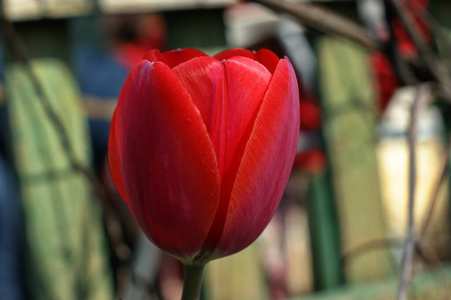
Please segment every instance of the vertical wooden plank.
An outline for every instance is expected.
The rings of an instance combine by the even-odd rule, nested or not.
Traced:
[[[9,53],[5,73],[5,84],[11,141],[19,181],[25,221],[27,252],[27,272],[30,292],[34,299],[113,299],[113,294],[104,234],[101,222],[101,211],[90,182],[85,175],[73,169],[67,155],[59,140],[55,123],[50,120],[38,95],[31,82],[29,74],[22,64],[14,62],[15,57]],[[43,89],[50,106],[62,123],[71,149],[78,162],[89,169],[91,160],[87,131],[86,115],[81,104],[79,92],[67,63],[70,56],[70,50],[66,24],[65,20],[47,21],[16,24],[19,34],[24,41],[33,71]]]
[[[339,219],[342,249],[344,254],[369,242],[386,238],[385,225],[383,211],[381,204],[375,152],[375,102],[373,85],[366,54],[363,50],[349,42],[330,37],[322,37],[316,42],[319,66],[319,84],[324,116],[324,136],[332,172],[332,177]],[[345,267],[345,277],[351,282],[357,282],[385,276],[391,272],[391,258],[388,250],[370,249],[351,260]]]
[[[103,235],[98,204],[94,202],[93,190],[86,176],[72,169],[57,137],[55,126],[48,118],[22,65],[14,64],[6,69],[6,86],[8,93],[8,109],[10,118],[12,142],[19,179],[25,218],[29,273],[31,281],[31,293],[38,299],[111,299],[112,294],[109,270],[105,254]],[[73,80],[69,72],[60,61],[52,59],[33,60],[32,68],[40,81],[55,113],[59,116],[68,135],[70,145],[78,161],[88,167],[90,158],[87,143],[85,118]]]

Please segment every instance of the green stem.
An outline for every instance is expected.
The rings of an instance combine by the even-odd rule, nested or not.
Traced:
[[[200,293],[204,268],[206,264],[184,264],[183,292],[182,296],[182,300],[198,300],[200,297]]]

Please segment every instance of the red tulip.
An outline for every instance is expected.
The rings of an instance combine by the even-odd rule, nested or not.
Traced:
[[[156,50],[150,51],[145,57],[130,73],[123,86],[111,125],[108,158],[113,181],[139,224],[149,239],[163,250],[187,262],[203,262],[240,251],[254,241],[268,224],[280,201],[294,160],[299,129],[299,101],[297,81],[292,67],[288,59],[280,59],[269,50],[254,52],[241,49],[223,51],[212,58],[192,48],[161,53]]]

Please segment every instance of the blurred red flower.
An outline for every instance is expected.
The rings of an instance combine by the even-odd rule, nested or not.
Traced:
[[[317,149],[313,149],[298,153],[295,158],[294,166],[302,169],[312,174],[316,174],[324,172],[327,166],[327,159],[325,153],[321,150]]]
[[[160,53],[156,50],[150,51],[140,63],[130,73],[123,86],[111,125],[108,158],[113,181],[139,224],[150,240],[162,249],[185,262],[203,262],[240,251],[254,241],[266,226],[277,208],[289,176],[295,155],[299,130],[299,93],[294,71],[288,59],[279,59],[272,51],[262,50],[256,52],[240,49],[228,50],[211,57],[191,48]]]
[[[371,70],[375,76],[375,84],[377,88],[378,94],[378,107],[381,114],[387,106],[394,92],[398,89],[399,85],[398,79],[389,59],[383,53],[379,52],[374,52],[370,54]]]

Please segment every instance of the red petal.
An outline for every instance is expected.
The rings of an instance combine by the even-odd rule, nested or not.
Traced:
[[[129,207],[131,209],[130,203],[129,203],[125,188],[124,183],[122,176],[121,163],[122,165],[121,153],[118,148],[118,145],[123,143],[117,141],[117,137],[115,128],[116,128],[115,122],[118,111],[116,110],[112,118],[110,129],[108,144],[108,163],[112,179],[119,193],[122,197]]]
[[[177,49],[175,50],[167,51],[162,53],[165,59],[165,62],[171,69],[182,63],[186,62],[196,57],[208,56],[202,52],[198,50],[192,49]]]
[[[258,115],[255,121],[255,125],[244,153],[234,184],[223,234],[217,248],[221,256],[232,254],[246,247],[258,237],[271,219],[280,201],[289,176],[295,155],[299,130],[299,94],[295,74],[288,60],[284,59],[280,61],[274,74]]]
[[[160,52],[158,49],[153,49],[146,53],[146,54],[143,59],[147,60],[151,62],[162,62],[166,63],[166,59],[165,58]]]
[[[226,139],[222,144],[219,163],[220,171],[222,166],[224,172],[231,168],[236,170],[232,171],[235,175],[242,156],[250,135],[254,126],[254,122],[259,110],[271,79],[271,75],[266,68],[257,62],[244,57],[233,57],[224,62],[226,84],[224,98],[226,98],[225,104],[228,105],[223,108],[224,124],[222,127],[222,136]],[[235,163],[238,165],[230,167]]]
[[[173,68],[180,64],[190,60],[196,57],[202,57],[207,55],[200,51],[195,49],[179,49],[167,51],[162,53],[161,54],[159,50],[155,49],[150,51],[145,55],[144,59],[145,59],[151,62],[162,62],[169,66],[169,68]]]
[[[193,102],[199,111],[212,141],[216,153],[220,152],[221,143],[220,138],[225,138],[225,129],[221,123],[225,105],[223,97],[224,81],[224,69],[223,64],[213,57],[205,57],[195,58],[179,65],[172,70],[178,77],[190,95]]]
[[[224,60],[233,57],[237,56],[246,57],[250,58],[259,62],[266,67],[271,74],[273,74],[280,59],[271,51],[266,49],[262,49],[257,52],[244,49],[229,49],[231,50],[226,50],[215,55],[214,57],[219,60]]]
[[[258,61],[266,67],[271,74],[273,74],[278,64],[279,60],[280,60],[278,56],[273,53],[272,51],[266,49],[262,49],[257,52],[256,56]]]
[[[220,61],[228,59],[232,57],[238,56],[252,58],[250,59],[256,60],[256,56],[255,52],[246,49],[242,49],[236,48],[238,49],[231,49],[223,51],[215,55],[214,57]]]
[[[121,160],[122,176],[128,200],[141,227],[150,239],[161,248],[173,255],[181,257],[193,256],[200,249],[211,226],[218,205],[220,179],[214,151],[205,126],[199,113],[186,90],[171,70],[162,63],[150,63],[144,60],[131,73],[124,84],[118,104],[114,131]],[[113,172],[117,172],[117,168],[112,168]]]
[[[233,159],[241,160],[241,155],[235,155],[240,143],[246,143],[252,129],[253,123],[269,83],[271,75],[263,66],[247,58],[239,57],[232,58],[222,63],[211,57],[199,57],[177,66],[173,70],[187,90],[201,114],[210,136],[217,156],[221,176],[229,169]]]
[[[247,142],[253,128],[255,119],[272,76],[265,67],[252,59],[241,57],[233,57],[221,63],[213,58],[197,58],[180,65],[173,70],[185,86],[202,115],[215,150],[221,177],[221,200],[211,230],[203,248],[207,256],[209,251],[214,250],[223,230],[226,215],[233,184]]]

